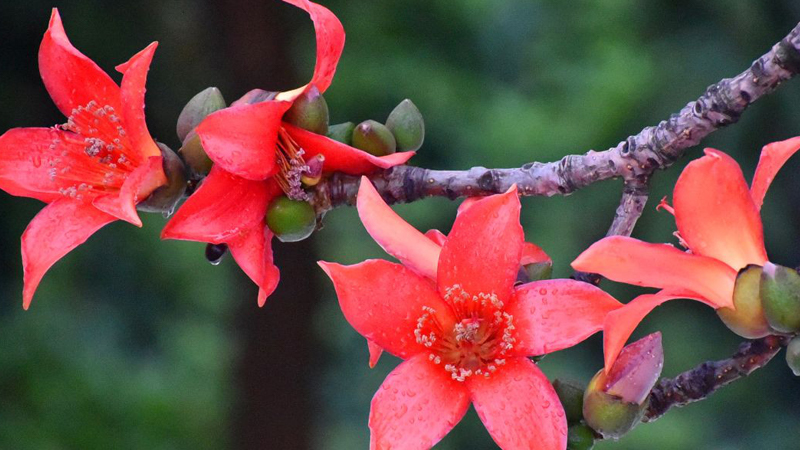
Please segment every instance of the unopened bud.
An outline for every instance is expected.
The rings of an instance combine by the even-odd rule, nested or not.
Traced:
[[[187,185],[186,169],[180,157],[168,147],[161,143],[157,143],[162,155],[162,166],[167,179],[167,183],[156,189],[144,200],[137,204],[137,209],[147,212],[160,212],[167,216],[172,214],[177,204],[181,199],[186,191]]]
[[[582,418],[583,400],[584,392],[583,388],[571,383],[557,379],[553,382],[553,386],[561,402],[565,412],[568,423],[578,423]]]
[[[213,244],[209,243],[206,247],[205,252],[205,256],[208,261],[213,265],[218,265],[226,254],[228,250],[228,246],[224,243],[218,244]]]
[[[301,95],[295,99],[292,106],[285,114],[283,118],[285,121],[298,127],[317,134],[326,135],[328,131],[329,119],[329,112],[327,104],[324,98],[318,89],[312,85]]]
[[[523,266],[529,280],[532,281],[546,280],[551,278],[552,274],[552,261],[543,261],[538,263],[527,264]]]
[[[313,232],[316,226],[316,215],[314,209],[308,202],[289,199],[288,197],[282,195],[274,199],[267,209],[267,225],[279,240],[286,242],[294,242],[302,240],[310,236]]]
[[[760,292],[762,268],[756,265],[748,265],[738,273],[734,288],[733,298],[734,308],[719,308],[716,313],[729,329],[741,336],[748,339],[754,339],[763,337],[772,333],[764,313]]]
[[[352,146],[376,156],[382,156],[395,153],[396,149],[396,141],[390,130],[384,125],[372,120],[367,120],[358,124],[354,130],[352,136]]]
[[[318,154],[306,162],[307,169],[301,177],[301,182],[307,186],[315,186],[321,180],[324,162],[325,158],[323,154]]]
[[[649,393],[660,375],[663,364],[663,352],[660,333],[654,333],[624,348],[607,374],[604,370],[599,371],[589,383],[584,396],[583,416],[586,424],[606,438],[619,438],[638,424],[646,408]]]
[[[422,145],[424,140],[425,132],[424,120],[419,110],[410,99],[406,99],[399,103],[390,114],[386,122],[387,127],[395,137],[398,151],[418,150]]]
[[[207,116],[216,111],[226,107],[225,101],[220,91],[215,87],[209,87],[194,96],[185,106],[179,116],[177,123],[177,134],[181,142],[184,142],[189,133]]]
[[[329,127],[327,135],[329,138],[347,145],[352,145],[353,132],[355,128],[355,124],[350,121],[339,124],[333,125]]]
[[[197,174],[203,176],[209,173],[214,162],[209,158],[204,149],[199,136],[192,130],[187,137],[179,151],[179,152],[183,159],[192,171]]]
[[[793,372],[795,376],[800,376],[800,336],[795,336],[789,343],[786,350],[786,360],[788,365]]]
[[[570,426],[568,429],[567,450],[591,450],[593,447],[595,438],[592,429],[583,424],[576,424]]]
[[[767,262],[764,266],[761,278],[760,292],[765,316],[770,326],[777,331],[791,333],[800,331],[800,274],[796,271],[787,267],[777,265]]]

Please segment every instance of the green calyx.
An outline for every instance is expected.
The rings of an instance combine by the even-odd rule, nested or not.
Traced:
[[[800,274],[793,269],[767,262],[764,266],[761,276],[760,292],[765,316],[770,326],[774,329],[781,332],[794,333],[800,331]]]
[[[210,114],[226,107],[226,103],[220,91],[215,87],[209,87],[194,96],[185,106],[179,116],[176,129],[180,141],[184,142],[191,131]]]
[[[179,153],[190,169],[195,173],[201,176],[205,176],[210,172],[213,162],[206,153],[202,145],[200,137],[192,130],[188,135],[182,146],[179,150]]]
[[[305,239],[311,235],[316,227],[316,215],[314,209],[308,202],[293,200],[285,196],[281,196],[274,199],[267,209],[267,226],[275,235],[280,240],[284,242],[296,242]]]
[[[605,372],[601,369],[590,382],[584,395],[583,404],[583,417],[587,425],[606,438],[618,439],[635,427],[640,421],[648,404],[647,399],[641,404],[629,403],[614,395],[608,394],[602,391],[605,380]]]
[[[424,120],[419,110],[410,99],[406,99],[399,103],[388,117],[386,122],[386,126],[395,137],[398,151],[416,151],[422,146],[425,135],[425,131]]]
[[[568,423],[578,423],[583,417],[583,404],[584,390],[580,387],[574,384],[557,379],[553,382],[553,386],[563,406]]]
[[[788,365],[793,372],[795,376],[800,376],[800,336],[796,336],[791,340],[787,346],[786,351],[786,360]]]
[[[328,130],[327,137],[334,140],[347,145],[352,145],[353,133],[356,125],[352,122],[348,121],[343,123],[330,126]]]
[[[162,163],[164,172],[167,178],[167,183],[156,189],[144,200],[137,204],[137,209],[146,212],[160,212],[166,215],[171,215],[177,204],[183,196],[187,187],[186,169],[181,159],[177,154],[164,144],[158,143],[160,149],[162,154]]]
[[[762,306],[761,287],[762,267],[755,265],[748,265],[738,273],[734,288],[733,301],[735,309],[729,308],[721,308],[717,310],[717,314],[726,326],[738,335],[748,339],[754,339],[766,336],[773,332],[768,323]]]
[[[367,120],[357,125],[352,134],[352,146],[376,156],[383,156],[395,153],[397,145],[395,138],[392,133],[385,125],[373,120]]]
[[[287,122],[298,127],[317,134],[324,135],[328,134],[329,118],[329,113],[328,106],[323,96],[317,88],[312,85],[301,95],[295,99],[292,106],[285,114],[283,119]]]
[[[593,447],[595,438],[592,429],[584,424],[575,424],[568,427],[567,450],[591,450]]]
[[[542,262],[529,264],[523,266],[526,273],[530,281],[537,281],[550,279],[552,275],[552,261],[546,261]]]

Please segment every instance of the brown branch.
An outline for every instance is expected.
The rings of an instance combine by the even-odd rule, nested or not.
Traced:
[[[669,167],[689,148],[696,145],[711,132],[736,122],[747,107],[760,98],[774,91],[780,83],[793,77],[800,71],[800,23],[790,33],[739,75],[711,85],[700,98],[690,103],[668,119],[620,142],[617,146],[601,152],[590,151],[581,155],[567,155],[558,161],[549,163],[533,162],[511,169],[490,169],[478,167],[463,171],[445,170],[433,170],[408,166],[400,166],[373,174],[370,178],[388,203],[405,203],[432,196],[452,198],[502,193],[516,183],[522,196],[542,196],[565,195],[599,181],[620,177],[628,182],[635,181],[644,184],[656,170]],[[321,213],[338,206],[354,204],[360,177],[337,174],[319,184],[312,197],[317,211]],[[627,218],[619,223],[621,227],[626,226]]]
[[[644,422],[651,422],[656,420],[666,413],[671,407],[681,407],[706,398],[718,389],[732,382],[745,377],[757,369],[765,366],[789,341],[789,337],[774,335],[742,343],[731,358],[718,361],[704,363],[671,379],[663,379],[652,389],[648,408],[643,419]]]

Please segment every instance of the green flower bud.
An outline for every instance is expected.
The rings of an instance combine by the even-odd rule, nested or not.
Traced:
[[[205,254],[206,259],[213,265],[218,265],[226,254],[227,254],[228,248],[227,244],[223,243],[219,244],[213,244],[209,243],[206,247]]]
[[[523,266],[526,273],[528,277],[529,281],[533,281],[546,280],[551,278],[552,274],[552,261],[546,261],[544,262],[534,263]]]
[[[157,143],[162,153],[162,163],[164,172],[167,178],[167,184],[156,189],[144,200],[137,204],[137,209],[146,212],[161,212],[166,216],[171,215],[177,204],[181,199],[186,191],[187,185],[186,169],[180,157],[168,147],[161,143]]]
[[[347,122],[330,126],[327,135],[330,138],[336,141],[343,143],[347,145],[352,145],[353,132],[355,128],[355,123],[347,121]]]
[[[570,423],[578,423],[583,417],[583,402],[584,390],[580,387],[574,384],[557,379],[552,384],[564,408],[567,420]]]
[[[203,176],[207,175],[210,171],[213,165],[213,161],[208,157],[203,147],[199,136],[192,130],[187,137],[179,151],[179,152],[183,159],[192,171],[197,174]]]
[[[591,428],[583,424],[575,424],[568,428],[567,450],[592,450],[594,443],[594,434]]]
[[[793,372],[795,376],[800,376],[800,336],[795,336],[789,343],[786,350],[786,360],[788,365]]]
[[[741,336],[748,339],[761,338],[772,333],[764,313],[760,292],[762,268],[756,265],[748,265],[739,272],[734,286],[733,301],[735,309],[729,308],[719,308],[716,313],[729,329]]]
[[[179,116],[177,123],[177,134],[182,143],[184,142],[189,133],[208,115],[216,111],[226,107],[226,103],[220,91],[215,87],[210,87],[197,94],[186,104]]]
[[[647,402],[641,405],[625,402],[620,398],[598,390],[598,385],[602,384],[604,377],[602,368],[588,386],[584,400],[583,414],[587,424],[605,438],[618,439],[633,428],[642,419]]]
[[[382,156],[395,153],[396,149],[396,141],[390,130],[385,126],[373,120],[367,120],[358,124],[354,130],[352,136],[352,145],[357,148],[376,156]]]
[[[292,200],[285,196],[280,196],[273,200],[269,206],[267,212],[267,225],[279,240],[286,242],[293,242],[300,241],[310,236],[316,227],[316,215],[314,209],[308,202],[302,201]]]
[[[764,266],[761,278],[760,292],[765,316],[770,326],[774,329],[781,332],[800,332],[800,274],[792,269],[767,262]]]
[[[324,98],[318,89],[313,85],[301,95],[295,99],[293,105],[285,114],[283,118],[285,121],[298,127],[320,135],[326,135],[328,131],[329,119],[329,112],[327,104]]]
[[[391,131],[395,138],[397,143],[397,150],[402,151],[417,151],[422,145],[424,140],[425,132],[424,120],[418,108],[408,98],[399,103],[390,114],[386,122],[387,128]]]

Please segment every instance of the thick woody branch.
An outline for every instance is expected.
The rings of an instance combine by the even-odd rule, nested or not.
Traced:
[[[742,343],[735,354],[730,358],[723,360],[704,363],[671,379],[662,379],[651,391],[649,405],[644,417],[643,422],[651,422],[656,420],[666,413],[671,407],[681,407],[706,398],[718,389],[732,382],[745,377],[757,369],[763,367],[778,353],[780,349],[788,344],[789,338],[785,336],[767,336],[767,337]]]
[[[504,192],[516,183],[522,196],[542,196],[565,195],[599,181],[620,177],[629,182],[636,181],[643,185],[656,170],[669,167],[689,148],[696,145],[711,132],[736,122],[747,107],[760,98],[774,91],[782,82],[791,78],[800,71],[800,23],[790,33],[739,75],[711,85],[700,98],[688,104],[676,114],[655,126],[648,127],[611,148],[600,152],[592,151],[579,155],[567,155],[558,161],[549,163],[533,162],[511,169],[490,169],[478,167],[463,171],[443,170],[432,170],[416,167],[400,166],[374,174],[370,177],[387,202],[396,203],[411,202],[425,197],[438,196],[454,199],[460,197],[486,195]],[[354,204],[359,178],[338,174],[321,183],[315,191],[313,198],[316,209],[321,213],[338,206]],[[626,218],[620,222],[620,228],[625,226]],[[635,223],[635,214],[629,214]]]

